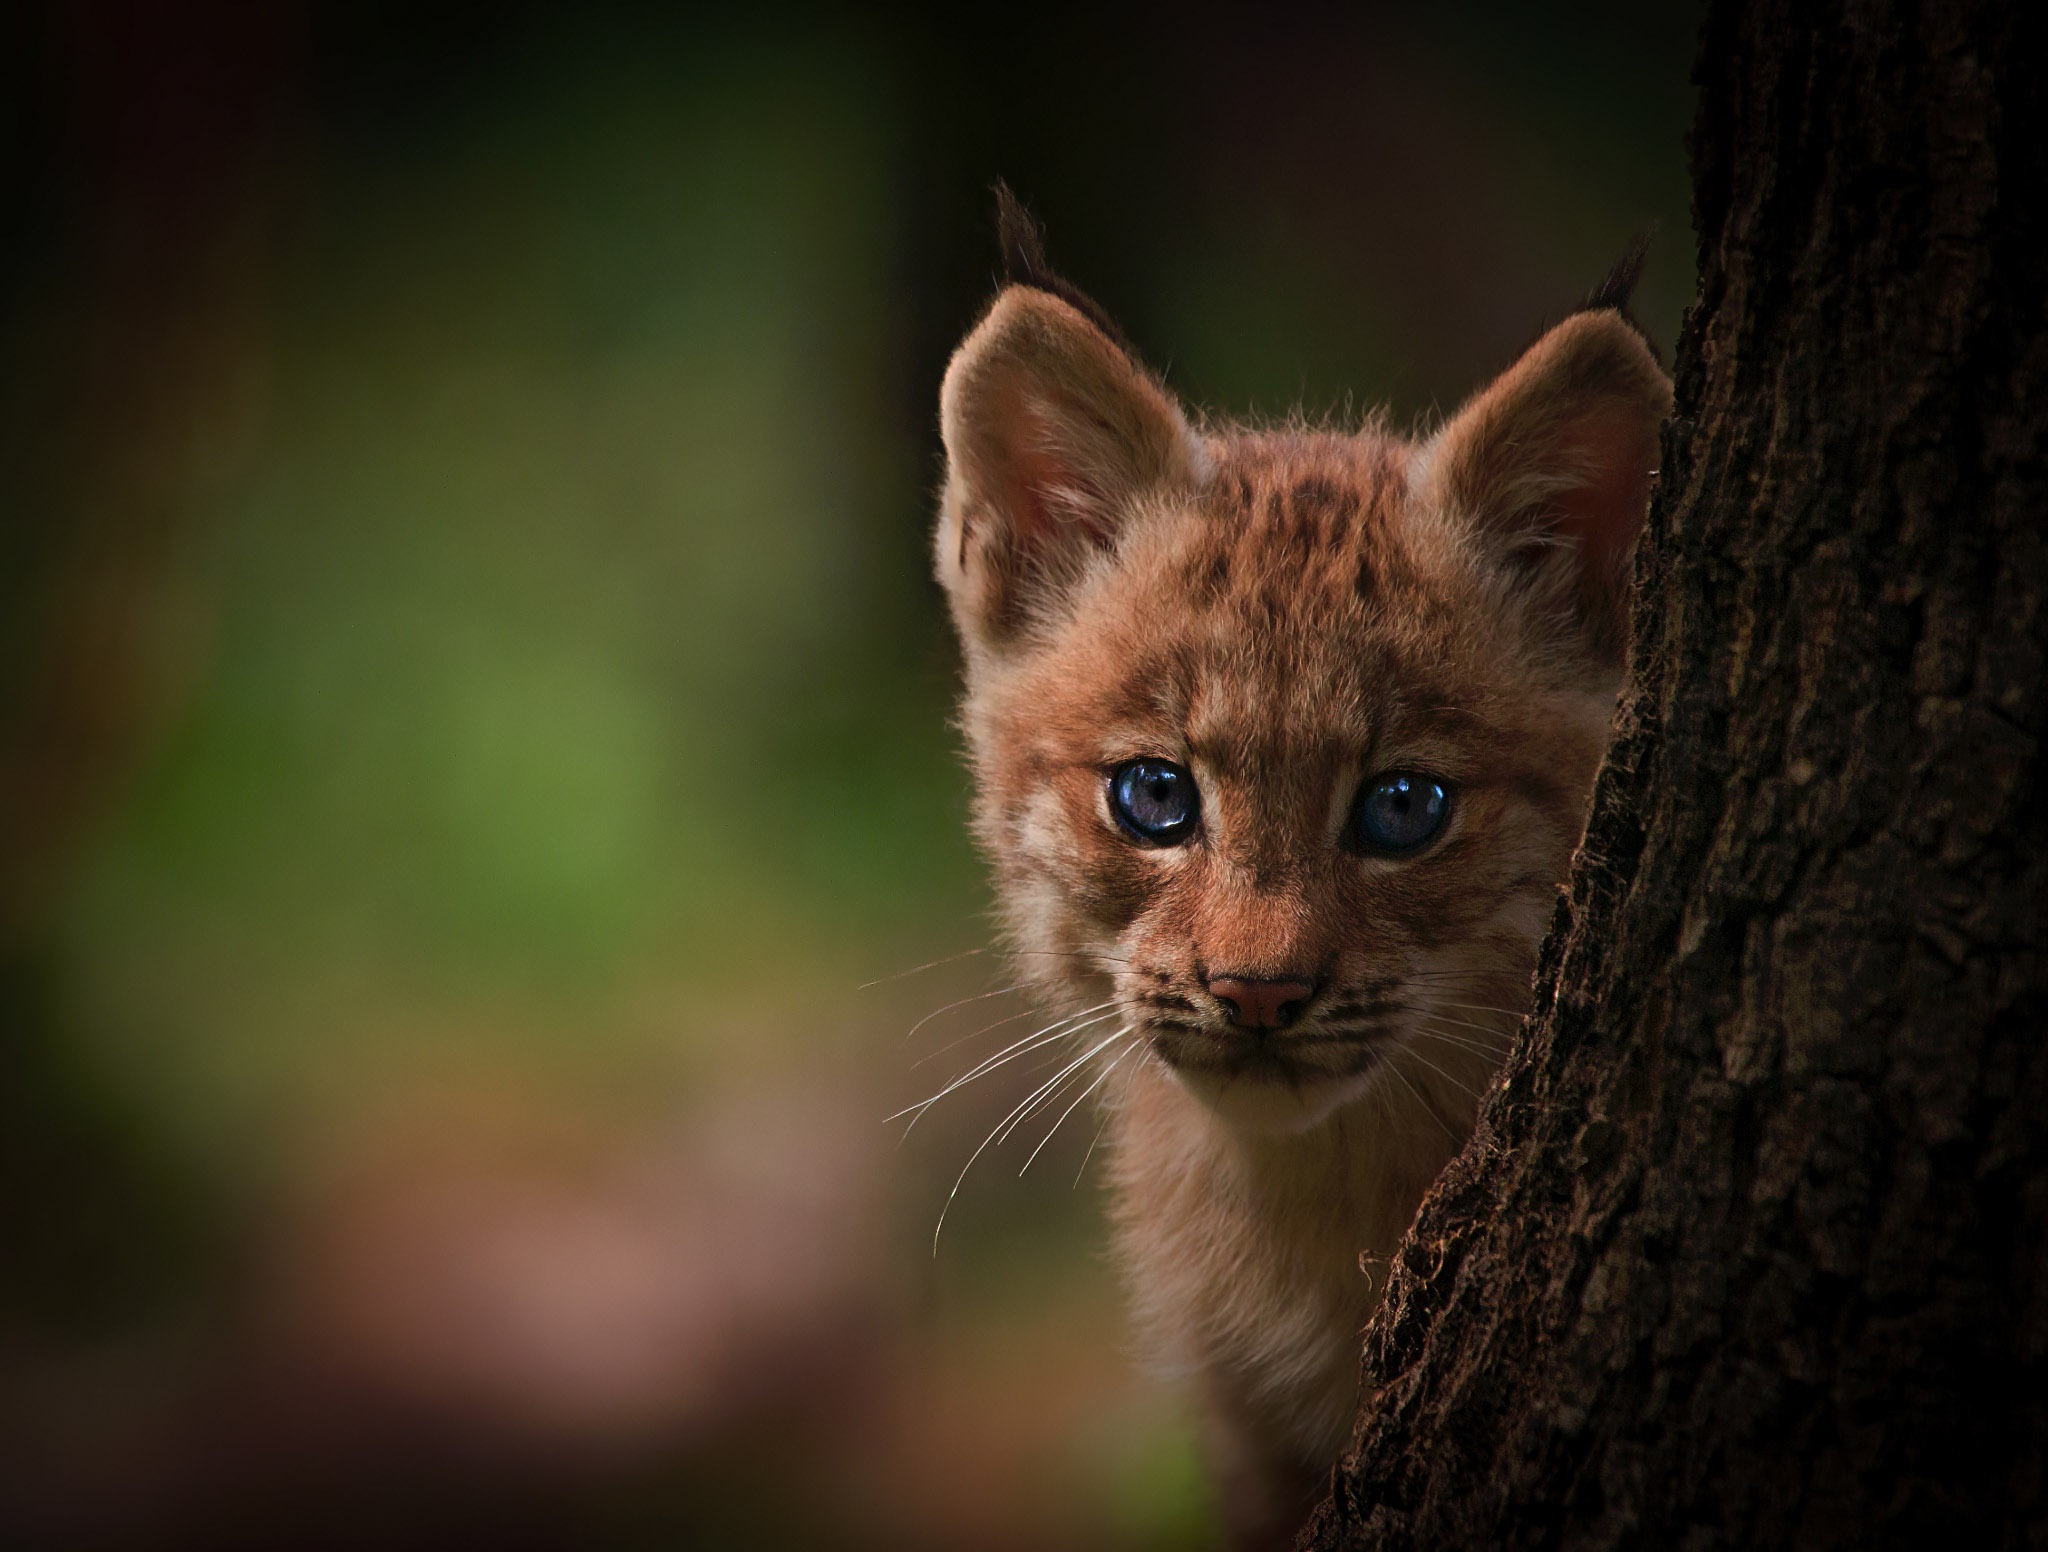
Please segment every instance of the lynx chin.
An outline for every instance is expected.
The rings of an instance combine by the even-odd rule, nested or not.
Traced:
[[[1047,269],[1035,226],[999,195],[1009,280],[953,357],[940,394],[946,469],[934,558],[963,647],[975,831],[993,866],[1018,977],[1068,1023],[1052,1027],[1104,1109],[1117,1252],[1145,1340],[1202,1398],[1228,1525],[1239,1546],[1285,1544],[1346,1439],[1358,1400],[1359,1334],[1378,1297],[1361,1261],[1390,1255],[1438,1171],[1462,1145],[1528,1000],[1536,952],[1584,825],[1623,667],[1631,552],[1644,516],[1671,385],[1624,310],[1633,262],[1430,435],[1243,426],[1191,417],[1092,301]]]

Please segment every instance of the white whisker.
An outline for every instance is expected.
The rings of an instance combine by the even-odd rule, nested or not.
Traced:
[[[1411,1046],[1406,1048],[1406,1054],[1410,1055],[1462,1092],[1476,1100],[1482,1097],[1480,1090],[1473,1088],[1421,1054]]]
[[[907,969],[859,983],[855,990],[863,991],[966,959],[998,951],[1007,957],[1045,957],[1075,959],[1091,964],[1101,963],[1128,966],[1130,962],[1125,958],[1084,950],[1033,949],[1019,947],[1001,948],[992,945],[979,947],[936,959]]]
[[[1484,1025],[1437,1012],[1432,1009],[1426,1014],[1428,1018],[1450,1025],[1493,1037],[1504,1042],[1511,1039],[1515,1031]]]
[[[915,1112],[911,1124],[938,1101],[966,1084],[1041,1045],[1052,1044],[1070,1034],[1116,1017],[1112,1003],[1059,1019],[1004,1048],[948,1082],[928,1098],[884,1118],[886,1123]],[[1113,1008],[1091,1019],[1085,1015],[1099,1012],[1100,1008]]]
[[[984,1138],[971,1155],[951,1188],[934,1230],[932,1255],[936,1258],[940,1236],[945,1219],[960,1188],[975,1161],[998,1136],[1040,1098],[1045,1091],[1044,1086],[1020,1104]],[[1084,1061],[1109,1043],[1105,1042],[1077,1061]],[[1111,1036],[1112,1041],[1121,1036]]]
[[[1456,1008],[1464,1010],[1499,1014],[1507,1018],[1518,1021],[1525,1016],[1526,1010],[1519,1011],[1494,1005],[1483,1005],[1445,1001],[1434,1004],[1437,1006]]]
[[[1498,1071],[1503,1059],[1503,1053],[1498,1049],[1463,1043],[1460,1039],[1434,1031],[1422,1030],[1416,1032],[1414,1038],[1418,1041],[1433,1041],[1444,1045],[1452,1051],[1484,1061],[1491,1071]]]
[[[990,1031],[1032,1016],[1037,1010],[1027,1007],[946,1042],[910,1064],[910,1071],[936,1060],[957,1047]]]
[[[1110,1118],[1109,1112],[1105,1111],[1084,1154],[1069,1190],[1077,1189],[1086,1171],[1088,1164],[1106,1129]]]
[[[1019,1170],[1020,1179],[1031,1164],[1077,1107],[1098,1089],[1135,1048],[1135,1043],[1121,1052],[1103,1068],[1102,1072],[1071,1101]],[[1127,1025],[1121,1033],[1126,1034],[1130,1032]]]
[[[1426,1021],[1416,1032],[1461,1049],[1484,1053],[1497,1060],[1504,1056],[1510,1045],[1510,1037],[1502,1036],[1496,1039],[1479,1039],[1469,1034],[1459,1033]]]
[[[1021,991],[1027,983],[1018,983],[1013,985],[961,998],[946,1004],[928,1013],[914,1023],[903,1038],[905,1044],[935,1018],[954,1009],[991,998]]]
[[[883,976],[862,983],[855,989],[861,991],[902,979],[948,964],[989,952],[988,947],[980,947],[930,961],[906,970]]]
[[[1053,1100],[1058,1090],[1074,1075],[1083,1069],[1087,1062],[1129,1031],[1127,1026],[1105,1038],[1089,1050],[1071,1060],[1033,1096],[1024,1112],[1005,1124],[1001,1141],[1006,1141],[1010,1132],[1034,1111]]]
[[[1465,1139],[1458,1136],[1454,1130],[1414,1087],[1396,1065],[1390,1060],[1384,1064],[1387,1071],[1403,1086],[1422,1108],[1446,1133],[1455,1147],[1462,1147]]]

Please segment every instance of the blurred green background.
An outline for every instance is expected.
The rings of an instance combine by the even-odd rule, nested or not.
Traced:
[[[1638,229],[1661,227],[1638,311],[1667,351],[1693,283],[1684,158],[1691,7],[1448,5],[1206,20],[1166,11],[1087,19],[807,11],[748,21],[633,8],[199,5],[24,8],[1,24],[0,650],[0,1532],[61,1545],[1209,1546],[1214,1536],[1184,1403],[1131,1366],[1076,1119],[1025,1179],[992,1150],[963,1189],[935,1259],[929,1231],[961,1162],[1034,1077],[1008,1070],[941,1106],[902,1146],[881,1120],[1016,1029],[990,930],[950,715],[955,660],[924,558],[943,363],[994,284],[988,185],[1005,177],[1048,223],[1055,262],[1103,301],[1190,401],[1236,412],[1444,411],[1586,292]]]

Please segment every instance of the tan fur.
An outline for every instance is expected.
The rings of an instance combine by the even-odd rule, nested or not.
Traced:
[[[1618,680],[1622,565],[1640,519],[1669,385],[1639,339],[1612,311],[1566,321],[1423,446],[1386,433],[1192,428],[1162,386],[1064,300],[1014,285],[955,355],[941,399],[949,466],[935,555],[965,646],[976,829],[995,867],[1019,971],[1061,1012],[1115,1000],[1103,1047],[1117,1247],[1151,1351],[1204,1395],[1233,1528],[1245,1546],[1287,1535],[1345,1437],[1357,1400],[1357,1336],[1378,1295],[1360,1260],[1390,1255],[1433,1177],[1463,1142],[1527,995],[1536,949],[1581,830]],[[1362,855],[1337,844],[1354,794],[1374,774],[1406,768],[1446,779],[1455,799],[1444,833],[1413,857]],[[1204,804],[1198,837],[1171,849],[1136,845],[1110,816],[1109,771],[1136,756],[1173,759],[1194,773]],[[1234,1066],[1241,1041],[1203,979],[1216,973],[1321,982],[1302,1020],[1272,1037],[1286,1080]]]

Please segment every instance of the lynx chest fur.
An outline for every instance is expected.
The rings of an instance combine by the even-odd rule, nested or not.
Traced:
[[[1192,421],[1089,301],[1046,270],[1027,221],[1007,214],[1012,279],[953,358],[940,403],[948,470],[934,550],[963,646],[977,834],[992,863],[1018,971],[1055,1011],[1093,1018],[1074,1057],[1101,1069],[1120,1260],[1152,1351],[1203,1395],[1228,1515],[1243,1546],[1285,1539],[1344,1439],[1357,1403],[1358,1336],[1377,1294],[1366,1264],[1391,1253],[1433,1177],[1470,1134],[1481,1095],[1526,1004],[1536,949],[1581,832],[1619,678],[1628,557],[1644,512],[1669,385],[1645,343],[1612,305],[1564,321],[1431,437],[1204,425]]]

